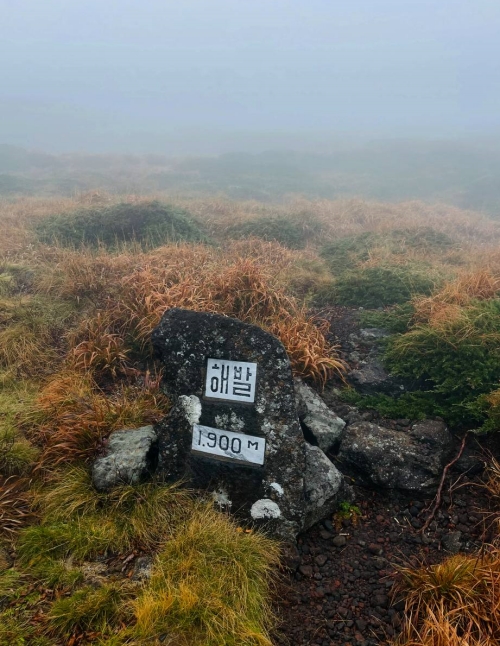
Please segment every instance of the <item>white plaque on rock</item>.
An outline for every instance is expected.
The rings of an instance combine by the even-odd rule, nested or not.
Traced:
[[[264,464],[265,449],[266,443],[265,438],[227,431],[196,424],[193,427],[192,450],[228,459],[260,465]]]
[[[255,395],[257,364],[248,362],[215,359],[209,358],[207,363],[207,367],[205,389],[205,397],[240,402],[254,403]]]

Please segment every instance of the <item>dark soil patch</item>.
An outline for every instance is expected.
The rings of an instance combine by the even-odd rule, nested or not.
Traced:
[[[400,630],[403,619],[403,603],[393,598],[392,590],[397,578],[395,567],[399,564],[438,563],[450,554],[443,546],[453,533],[460,532],[460,551],[472,552],[490,539],[488,521],[483,510],[488,510],[489,500],[479,481],[471,481],[456,474],[451,478],[454,483],[451,494],[449,486],[445,489],[444,502],[437,514],[426,537],[422,538],[420,530],[428,514],[426,510],[432,501],[377,492],[355,487],[355,503],[363,514],[354,522],[347,518],[339,523],[334,519],[323,521],[301,536],[298,542],[297,569],[286,574],[280,589],[279,613],[282,619],[281,634],[275,640],[276,645],[311,646],[366,646],[387,644]]]

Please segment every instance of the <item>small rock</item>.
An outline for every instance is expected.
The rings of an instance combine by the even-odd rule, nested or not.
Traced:
[[[338,536],[335,536],[332,542],[333,545],[338,548],[344,547],[347,543],[347,540],[345,536],[341,535],[336,535]]]
[[[364,620],[360,619],[357,619],[355,622],[357,628],[361,633],[365,631],[367,626],[367,624]]]
[[[388,606],[389,600],[388,596],[383,594],[377,594],[373,596],[372,601],[372,605],[376,607],[385,608]]]
[[[299,417],[307,432],[311,434],[312,438],[319,448],[326,452],[335,445],[339,441],[346,423],[331,410],[328,407],[317,393],[299,378],[294,380]]]
[[[340,445],[339,458],[347,466],[355,470],[358,480],[374,486],[426,494],[434,491],[438,483],[452,444],[452,436],[443,422],[426,420],[412,425],[411,429],[407,432],[400,431],[368,422],[359,422],[348,426]]]
[[[152,558],[148,556],[143,556],[137,558],[135,562],[134,567],[133,573],[131,578],[135,581],[143,581],[149,579],[151,575],[152,562]]]
[[[334,527],[331,521],[327,519],[328,520],[324,520],[322,524],[327,531],[332,532],[334,531]]]
[[[320,567],[321,567],[325,564],[328,559],[326,555],[322,554],[318,554],[314,559],[316,564]]]
[[[309,577],[309,578],[313,576],[313,569],[311,565],[300,565],[299,568],[299,572],[304,576]]]
[[[92,470],[92,479],[95,487],[100,491],[105,491],[122,484],[135,484],[147,478],[155,469],[158,457],[158,447],[157,436],[152,426],[145,426],[137,429],[116,431],[110,435],[106,448],[105,454],[95,460]]]
[[[449,552],[454,554],[460,552],[462,546],[461,543],[462,532],[458,531],[454,531],[456,532],[451,532],[442,537],[441,542],[444,549]]]
[[[339,496],[344,488],[344,480],[342,475],[319,447],[309,445],[306,441],[305,446],[305,469],[304,478],[306,507],[305,511],[304,528],[309,528],[317,522],[332,514],[338,507]]]

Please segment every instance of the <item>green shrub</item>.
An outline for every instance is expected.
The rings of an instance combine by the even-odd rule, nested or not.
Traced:
[[[407,418],[411,420],[421,420],[429,417],[440,416],[444,416],[446,412],[445,409],[441,409],[433,393],[423,392],[408,392],[396,397],[392,397],[388,395],[380,393],[375,395],[363,395],[357,392],[353,389],[346,389],[342,394],[342,399],[347,402],[364,409],[371,409],[375,410],[383,417],[390,419],[398,419]]]
[[[382,328],[393,333],[403,333],[409,330],[414,313],[414,308],[412,303],[407,302],[382,311],[363,311],[359,313],[359,320],[362,327],[373,327]]]
[[[476,425],[485,421],[486,413],[484,396],[497,389],[500,381],[500,298],[487,301],[477,301],[466,307],[455,317],[440,325],[417,325],[407,333],[389,338],[385,359],[387,367],[393,374],[414,379],[420,383],[422,392],[413,396],[419,398],[426,413],[445,417],[448,422],[464,426]]]
[[[66,246],[97,245],[102,244],[110,249],[124,242],[137,241],[151,247],[172,242],[188,241],[197,242],[205,241],[206,237],[198,222],[185,210],[154,201],[131,204],[123,203],[111,206],[97,206],[62,214],[53,215],[43,219],[36,226],[36,233],[41,241],[49,244],[58,243]]]
[[[268,241],[275,241],[291,249],[301,249],[305,247],[308,241],[319,235],[323,228],[320,222],[311,218],[302,219],[284,216],[274,216],[276,217],[265,218],[261,217],[244,221],[228,228],[226,232],[228,237],[235,239],[255,237]]]
[[[376,248],[386,248],[391,254],[400,255],[404,254],[409,250],[424,250],[428,252],[437,252],[452,249],[454,245],[454,240],[444,233],[435,230],[429,227],[415,229],[396,229],[382,233],[366,232],[356,235],[341,238],[323,247],[320,254],[326,261],[334,274],[338,274],[354,268],[361,263],[369,259],[371,251]]]
[[[368,308],[383,307],[407,302],[414,294],[430,294],[436,283],[424,267],[397,266],[378,266],[361,268],[346,272],[337,278],[331,297],[339,304],[349,306],[360,306]]]

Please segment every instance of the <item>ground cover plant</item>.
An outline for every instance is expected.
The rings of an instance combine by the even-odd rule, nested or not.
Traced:
[[[136,240],[149,246],[156,246],[170,242],[185,241],[200,241],[205,239],[205,235],[200,225],[187,211],[155,201],[136,203],[125,202],[111,205],[101,204],[49,216],[35,223],[35,231],[41,241],[49,244],[58,243],[66,246],[97,245],[101,244],[107,247],[113,247],[120,243]]]
[[[466,212],[421,204],[387,205],[361,202],[293,199],[286,204],[236,203],[223,198],[191,199],[157,195],[157,200],[92,193],[71,199],[22,198],[1,203],[0,216],[4,234],[0,239],[0,620],[0,644],[151,644],[168,634],[171,643],[191,645],[270,645],[274,621],[270,601],[280,548],[263,534],[243,531],[236,523],[187,491],[153,482],[99,494],[90,484],[89,465],[113,430],[156,422],[169,410],[170,402],[161,389],[161,375],[151,355],[149,335],[167,308],[178,307],[214,312],[259,325],[281,339],[290,357],[293,371],[321,389],[333,377],[341,385],[346,366],[328,339],[328,323],[310,309],[311,305],[336,306],[349,301],[352,307],[379,307],[380,299],[368,300],[378,288],[398,293],[382,303],[399,302],[399,307],[366,315],[392,319],[394,335],[389,344],[388,359],[426,386],[412,396],[431,399],[431,414],[446,409],[459,423],[467,413],[496,430],[500,419],[499,379],[497,375],[498,257],[490,247],[500,238],[499,224]],[[150,579],[136,580],[133,564],[140,558],[149,557]],[[266,222],[280,237],[265,229]]]
[[[428,297],[414,297],[404,316],[400,310],[388,315],[377,315],[383,326],[384,318],[396,333],[386,343],[385,364],[392,373],[412,380],[416,388],[397,399],[382,395],[367,397],[353,396],[353,400],[365,406],[375,408],[388,417],[408,417],[440,416],[457,428],[480,428],[485,431],[498,429],[498,385],[500,381],[500,316],[500,276],[494,266],[491,270],[481,269],[461,274]]]

